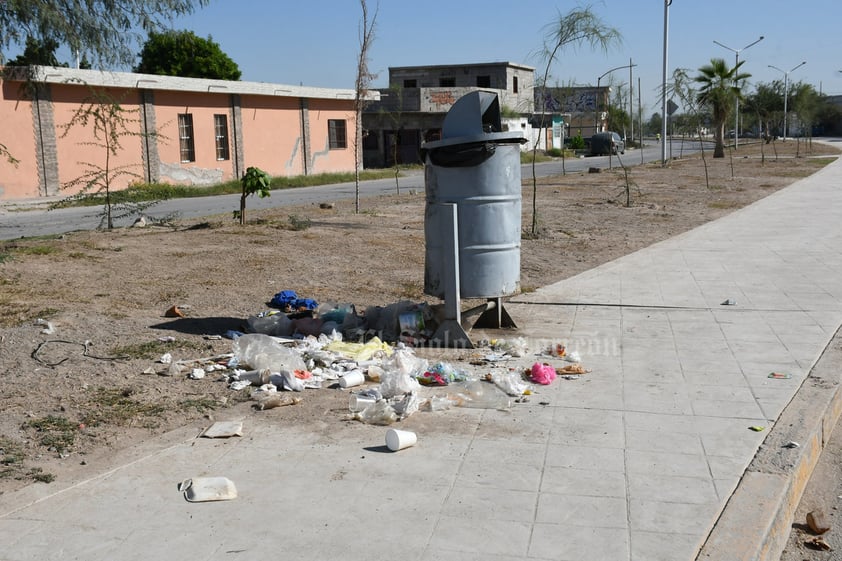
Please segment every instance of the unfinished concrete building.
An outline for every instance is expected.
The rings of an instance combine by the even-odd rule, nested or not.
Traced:
[[[396,164],[420,162],[419,150],[422,142],[439,139],[443,119],[455,101],[467,93],[478,89],[497,93],[505,126],[522,128],[525,134],[534,110],[534,68],[509,62],[473,64],[389,67],[389,88],[380,89],[380,101],[367,105],[362,120],[364,130],[363,153],[365,167],[390,167]]]

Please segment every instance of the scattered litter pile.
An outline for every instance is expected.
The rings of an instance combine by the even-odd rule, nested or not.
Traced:
[[[145,373],[202,379],[210,374],[236,391],[250,390],[257,409],[263,410],[300,403],[303,390],[329,387],[349,390],[349,409],[354,419],[372,425],[389,425],[420,411],[440,411],[455,407],[482,408],[508,410],[516,403],[528,402],[535,385],[551,385],[557,377],[574,381],[589,372],[580,363],[581,357],[556,342],[534,353],[541,359],[529,368],[522,367],[529,352],[527,341],[523,337],[480,341],[478,358],[470,361],[471,368],[461,368],[442,361],[432,363],[416,355],[414,347],[427,343],[436,326],[435,311],[431,306],[404,301],[382,307],[372,307],[359,314],[353,304],[319,303],[312,299],[299,297],[294,291],[284,290],[274,295],[269,304],[274,309],[246,318],[243,331],[229,331],[224,336],[232,340],[232,352],[210,357],[175,361],[169,353],[158,358],[166,370],[147,369]],[[552,362],[565,361],[571,364],[555,367]]]
[[[419,411],[438,412],[457,407],[508,410],[516,403],[526,402],[535,391],[534,385],[551,385],[556,379],[575,380],[587,373],[577,353],[568,353],[564,345],[557,342],[535,353],[541,360],[524,369],[529,351],[525,338],[479,341],[480,352],[469,362],[473,368],[461,368],[445,361],[432,362],[416,355],[413,347],[427,342],[435,324],[431,308],[405,301],[387,307],[370,309],[360,316],[351,304],[320,304],[310,299],[301,299],[292,291],[277,293],[270,304],[277,309],[247,318],[246,332],[229,332],[224,335],[233,340],[230,353],[196,359],[174,360],[169,352],[157,359],[165,369],[147,368],[144,373],[203,380],[211,375],[234,391],[249,391],[255,408],[261,411],[301,403],[304,390],[326,388],[348,390],[348,406],[352,419],[371,425],[389,426]],[[184,480],[178,488],[188,502],[222,501],[237,498],[235,483],[224,477],[203,477]],[[418,436],[414,432],[389,428],[384,442],[393,453],[415,445]],[[200,435],[207,438],[226,438],[242,435],[242,422],[217,422]],[[175,342],[175,337],[165,337],[162,342]],[[570,363],[563,366],[552,365],[560,360]],[[208,335],[218,340],[221,335]]]
[[[350,390],[349,406],[354,418],[368,424],[387,425],[407,417],[421,409],[439,411],[453,406],[507,409],[512,405],[511,397],[531,394],[531,387],[517,371],[500,372],[483,379],[445,362],[431,364],[402,343],[392,346],[375,337],[364,343],[345,342],[336,331],[329,336],[322,334],[301,339],[285,339],[259,333],[245,334],[234,339],[231,353],[206,366],[212,373],[222,365],[226,370],[221,377],[234,391],[254,387],[251,396],[260,410],[301,402],[300,398],[290,396],[308,389],[331,387]],[[433,388],[447,388],[445,393],[435,392]],[[196,367],[191,366],[188,376],[193,372]]]
[[[347,303],[319,303],[309,298],[300,298],[293,290],[283,290],[272,297],[268,304],[271,309],[245,319],[244,331],[248,333],[259,333],[273,336],[302,338],[310,336],[329,335],[336,331],[347,341],[366,341],[375,337],[390,343],[402,342],[408,345],[416,346],[425,344],[433,334],[437,325],[436,310],[425,303],[402,301],[384,307],[376,306],[369,307],[359,314],[354,305]],[[239,332],[228,332],[229,337],[237,336]]]
[[[579,363],[575,353],[567,354],[563,345],[557,344],[536,354],[543,359],[562,359],[576,363],[558,367],[544,361],[534,363],[531,368],[509,367],[511,359],[527,357],[528,347],[525,339],[481,341],[482,352],[470,364],[481,368],[463,368],[441,361],[433,363],[416,355],[412,347],[401,341],[390,344],[375,336],[359,342],[346,341],[336,327],[349,322],[359,325],[353,306],[332,306],[327,312],[314,316],[290,317],[300,311],[285,312],[249,318],[249,326],[271,326],[270,333],[228,333],[233,340],[231,353],[196,359],[174,361],[168,353],[160,357],[159,362],[167,366],[161,373],[150,367],[147,373],[202,379],[210,374],[233,390],[250,390],[257,409],[262,410],[301,403],[304,390],[329,387],[349,390],[349,409],[354,419],[373,425],[389,425],[420,411],[440,411],[455,407],[485,408],[507,410],[515,403],[526,402],[534,392],[534,385],[550,385],[559,375],[565,379],[576,379],[588,372]],[[298,327],[302,319],[321,321],[319,332],[329,325],[331,332],[303,335]],[[406,305],[382,313],[398,322],[395,311],[406,310]],[[316,309],[321,307],[307,299],[301,306]],[[292,299],[288,309],[295,309],[300,300]],[[423,312],[415,310],[415,321],[423,317]],[[279,332],[294,335],[282,337]]]

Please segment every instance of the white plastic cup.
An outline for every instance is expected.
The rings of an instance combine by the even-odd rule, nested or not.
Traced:
[[[365,381],[365,376],[361,370],[354,370],[345,373],[344,375],[339,378],[339,385],[343,388],[347,388],[357,386],[363,384]]]
[[[269,369],[264,369],[262,370],[252,370],[240,373],[238,376],[238,380],[243,381],[249,381],[252,385],[259,386],[268,383],[270,379],[270,373]]]
[[[370,405],[374,404],[377,400],[373,397],[354,394],[351,394],[349,400],[349,407],[350,411],[355,412],[363,411]]]
[[[413,446],[417,441],[417,436],[414,432],[395,429],[389,429],[387,432],[385,437],[386,445],[391,451],[398,451]]]

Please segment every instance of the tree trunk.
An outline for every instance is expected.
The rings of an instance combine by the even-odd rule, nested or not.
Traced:
[[[713,158],[725,158],[724,143],[724,129],[725,125],[723,121],[723,123],[717,123],[714,129],[714,134],[715,146],[713,154]]]

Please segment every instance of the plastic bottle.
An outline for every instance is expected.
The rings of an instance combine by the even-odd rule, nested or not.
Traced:
[[[294,325],[292,320],[282,313],[278,313],[262,317],[249,317],[246,321],[248,332],[264,334],[272,336],[290,336],[294,330]]]
[[[466,382],[452,385],[451,387],[455,390],[450,396],[459,407],[507,410],[512,406],[512,401],[509,396],[493,384],[476,380]]]

